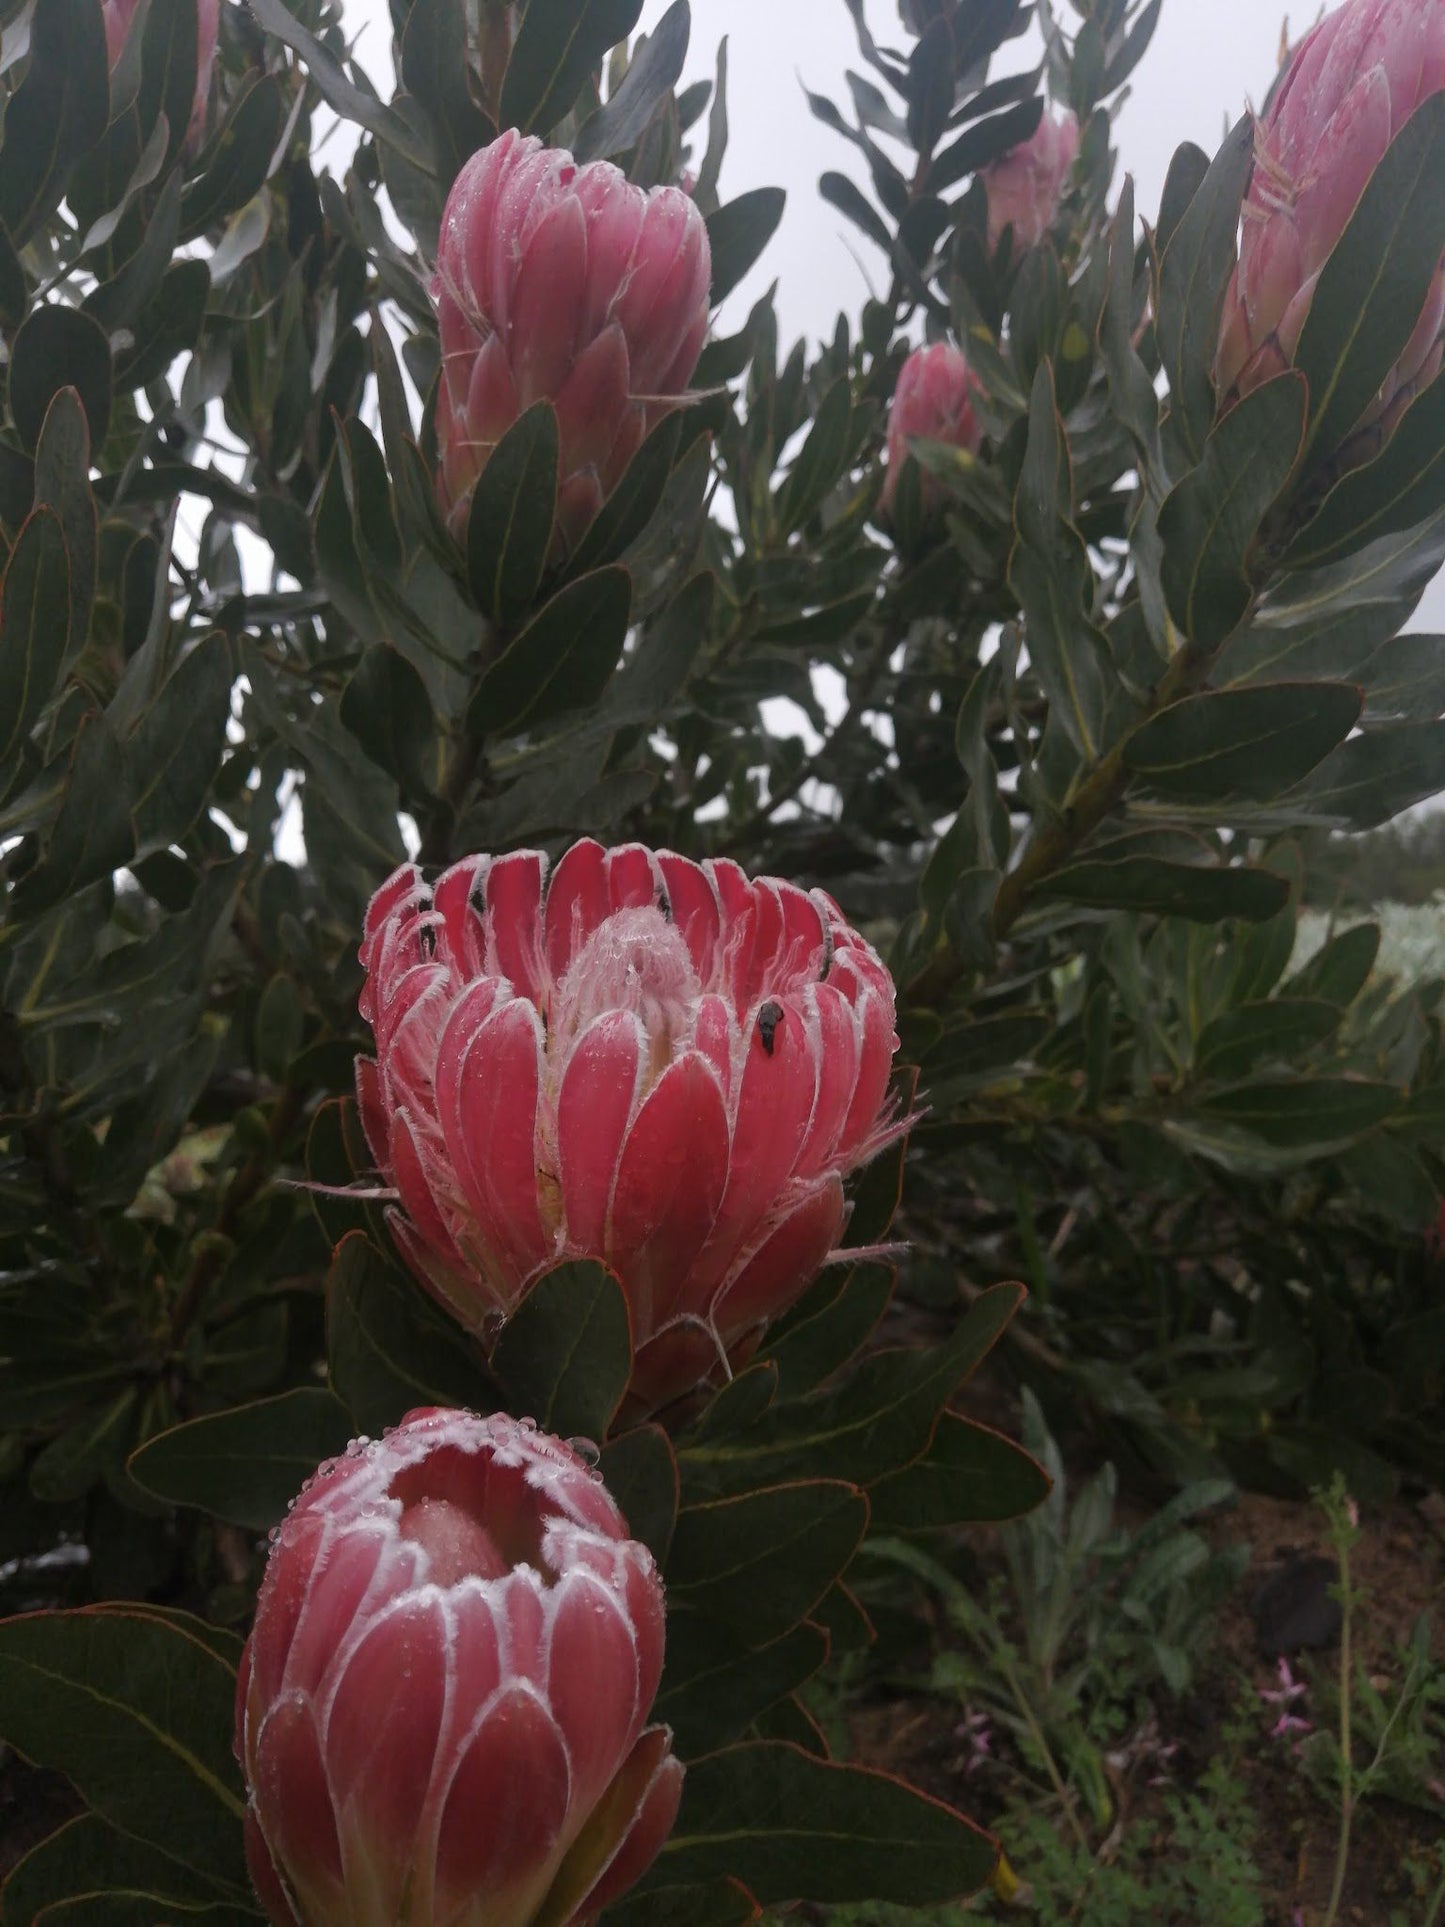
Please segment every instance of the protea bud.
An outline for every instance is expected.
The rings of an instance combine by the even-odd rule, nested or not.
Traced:
[[[735,864],[579,841],[548,876],[540,853],[467,858],[429,885],[412,865],[398,870],[371,903],[361,955],[367,976],[360,1007],[376,1035],[377,1059],[357,1062],[361,1116],[375,1159],[399,1196],[391,1227],[413,1270],[462,1322],[485,1337],[513,1310],[535,1276],[565,1257],[600,1257],[618,1273],[628,1298],[635,1349],[633,1403],[651,1409],[693,1388],[726,1360],[739,1361],[764,1326],[799,1295],[838,1245],[847,1218],[842,1179],[904,1127],[891,1119],[887,1090],[895,1042],[893,986],[884,965],[826,895],[767,878],[751,882]]]
[[[972,407],[972,394],[981,386],[962,352],[950,343],[940,342],[911,352],[900,371],[890,406],[886,449],[887,470],[879,505],[880,515],[890,517],[912,439],[920,438],[942,442],[976,453],[984,433]],[[921,472],[921,497],[925,513],[931,513],[943,499],[943,489],[937,477]]]
[[[1445,87],[1445,0],[1348,0],[1301,40],[1257,127],[1254,169],[1244,204],[1238,264],[1226,292],[1215,372],[1221,403],[1225,408],[1291,365],[1322,268],[1350,220],[1366,184],[1396,135],[1422,101]],[[1445,276],[1438,268],[1412,335],[1352,434],[1372,428],[1382,436],[1441,367]]]
[[[578,541],[649,431],[683,397],[707,335],[711,260],[705,221],[688,196],[674,186],[643,192],[607,161],[578,166],[569,154],[510,130],[464,165],[447,198],[432,294],[438,309],[443,361],[436,420],[441,504],[455,533],[463,533],[474,486],[497,442],[521,412],[542,398],[555,404],[560,434],[558,540],[565,549]]]
[[[218,45],[220,0],[197,0],[197,79],[193,105],[186,135],[187,145],[193,149],[199,145],[203,134],[211,81]],[[109,64],[112,70],[116,67],[140,0],[101,0]]]
[[[274,1539],[238,1681],[236,1747],[249,1790],[247,1860],[271,1921],[284,1927],[521,1927],[589,1922],[645,1870],[674,1822],[683,1774],[664,1727],[643,1727],[660,1678],[664,1641],[663,1594],[655,1567],[598,1479],[568,1446],[510,1418],[431,1409],[415,1412],[379,1442],[358,1441],[309,1481]]]
[[[988,243],[990,252],[997,251],[1006,229],[1011,229],[1014,255],[1037,246],[1050,229],[1079,147],[1079,127],[1074,113],[1067,111],[1057,116],[1045,113],[1033,135],[989,164],[982,172],[988,206]]]

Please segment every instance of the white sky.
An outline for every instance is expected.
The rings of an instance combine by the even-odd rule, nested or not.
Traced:
[[[861,156],[811,116],[799,82],[847,107],[846,69],[865,69],[843,0],[692,0],[693,34],[685,80],[712,76],[719,38],[728,35],[730,143],[721,183],[725,199],[758,185],[782,184],[789,197],[782,225],[758,266],[726,306],[723,325],[737,325],[749,305],[776,278],[781,339],[828,337],[840,309],[856,315],[867,292],[866,274],[884,280],[881,256],[817,192],[818,176],[831,167],[863,180]],[[1261,102],[1274,76],[1285,12],[1280,0],[1164,0],[1161,20],[1115,127],[1120,170],[1134,175],[1138,212],[1153,220],[1172,152],[1187,138],[1212,153],[1226,128],[1249,101]],[[390,28],[386,0],[343,0],[358,58],[386,94],[391,89]],[[865,0],[868,19],[880,43],[906,46],[894,0]],[[1033,34],[1005,45],[992,68],[994,78],[1036,64],[1040,45]],[[1445,628],[1445,578],[1436,578],[1410,627]],[[1289,21],[1293,40],[1323,11],[1318,0],[1301,0]],[[645,0],[641,28],[652,28],[665,11],[669,0]],[[1067,0],[1056,0],[1056,11],[1071,32],[1079,22]]]

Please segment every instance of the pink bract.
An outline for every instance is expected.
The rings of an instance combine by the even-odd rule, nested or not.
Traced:
[[[1050,229],[1079,149],[1079,127],[1072,111],[1056,116],[1044,113],[1033,135],[988,165],[982,173],[988,203],[988,244],[991,253],[998,249],[1006,229],[1012,229],[1014,255],[1037,246]]]
[[[911,440],[918,437],[977,452],[984,433],[972,406],[972,395],[981,386],[962,352],[950,343],[940,342],[911,352],[901,369],[890,406],[887,439],[887,470],[878,509],[885,518],[891,514]],[[920,475],[924,509],[931,512],[945,497],[939,479],[924,472]]]
[[[238,1681],[235,1744],[248,1787],[247,1862],[275,1927],[525,1927],[542,1917],[559,1927],[590,1921],[645,1871],[673,1826],[683,1776],[665,1728],[644,1726],[661,1675],[664,1641],[663,1591],[650,1553],[633,1539],[606,1489],[569,1447],[511,1418],[432,1409],[415,1412],[381,1441],[358,1441],[307,1484],[274,1539]]]
[[[557,542],[566,551],[580,539],[648,433],[683,397],[707,336],[711,259],[705,220],[686,193],[672,186],[643,192],[607,161],[579,166],[569,154],[510,130],[467,162],[455,180],[445,208],[432,294],[438,311],[443,361],[436,419],[441,505],[455,534],[464,533],[474,487],[498,440],[527,407],[545,398],[556,408],[560,435]]]
[[[212,74],[218,47],[220,0],[197,0],[197,79],[193,107],[187,131],[187,142],[193,148],[199,144],[203,135]],[[112,70],[116,67],[140,0],[101,0],[109,63]]]
[[[797,1297],[839,1244],[846,1218],[843,1178],[901,1130],[888,1101],[896,1000],[887,968],[826,895],[766,877],[752,881],[733,863],[580,841],[549,874],[538,852],[468,858],[429,884],[414,866],[400,868],[372,900],[360,955],[368,973],[360,1008],[375,1034],[378,1057],[357,1062],[361,1118],[376,1161],[399,1195],[392,1230],[416,1274],[463,1323],[485,1336],[515,1308],[531,1281],[564,1257],[600,1257],[616,1271],[627,1294],[636,1353],[632,1401],[651,1410],[742,1357],[765,1325]]]
[[[1423,101],[1445,87],[1445,0],[1349,0],[1303,37],[1257,128],[1254,169],[1243,207],[1239,260],[1224,301],[1215,378],[1225,408],[1291,365],[1322,268],[1340,238],[1372,174],[1401,128]],[[1445,267],[1441,263],[1407,343],[1354,430],[1386,434],[1416,394],[1440,372],[1445,318]]]

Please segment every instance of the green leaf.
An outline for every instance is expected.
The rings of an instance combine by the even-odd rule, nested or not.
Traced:
[[[987,1881],[998,1853],[995,1841],[954,1810],[883,1773],[815,1759],[789,1743],[755,1742],[730,1747],[690,1765],[678,1821],[652,1872],[650,1885],[665,1886],[733,1875],[765,1906],[805,1899],[823,1904],[877,1900],[905,1906],[929,1906],[959,1898]]]
[[[569,576],[576,576],[620,558],[641,537],[663,500],[671,477],[683,426],[683,415],[673,411],[651,430],[567,563]]]
[[[1108,860],[1085,859],[1063,867],[1036,886],[1035,894],[1095,909],[1124,909],[1164,916],[1180,916],[1199,922],[1214,922],[1233,917],[1257,923],[1277,914],[1289,898],[1288,879],[1260,868],[1225,865],[1216,866],[1176,863],[1158,857],[1142,855]]]
[[[1345,1142],[1380,1124],[1402,1104],[1402,1093],[1390,1084],[1342,1078],[1302,1078],[1286,1080],[1254,1080],[1200,1099],[1198,1109],[1203,1116],[1236,1127],[1283,1149]]]
[[[1311,399],[1307,449],[1325,452],[1338,447],[1375,397],[1409,341],[1423,309],[1445,244],[1445,96],[1431,95],[1410,115],[1368,178],[1348,224],[1322,268],[1292,360],[1308,381]]]
[[[401,37],[400,73],[405,88],[428,110],[435,132],[439,158],[438,185],[446,191],[468,158],[495,138],[496,129],[472,98],[468,81],[469,59],[466,10],[461,0],[416,0],[407,13]]]
[[[674,0],[658,24],[633,53],[622,81],[605,105],[592,115],[583,125],[571,148],[576,160],[583,162],[614,156],[634,146],[645,133],[659,106],[669,97],[682,73],[689,44],[691,21],[689,0]]]
[[[1286,995],[1296,999],[1321,999],[1336,1006],[1342,1011],[1352,1004],[1369,979],[1378,954],[1381,933],[1379,924],[1362,923],[1327,941],[1285,984]]]
[[[175,1918],[209,1927],[254,1927],[255,1912],[226,1903],[223,1887],[153,1847],[116,1830],[93,1813],[66,1822],[16,1862],[0,1893],[0,1927],[70,1927],[83,1921],[103,1927],[155,1927],[156,1918]]]
[[[709,1885],[680,1885],[659,1887],[641,1895],[634,1891],[608,1909],[608,1927],[750,1927],[759,1915],[755,1901],[738,1883],[721,1879]]]
[[[716,309],[759,259],[781,221],[786,199],[785,190],[775,187],[763,187],[749,191],[718,208],[707,220],[712,262],[711,304]]]
[[[353,1430],[376,1436],[417,1407],[440,1405],[474,1410],[492,1407],[495,1392],[468,1337],[408,1278],[385,1260],[363,1233],[354,1230],[340,1239],[326,1279],[327,1352],[332,1390],[349,1409]]]
[[[147,139],[163,114],[168,127],[166,159],[175,158],[186,139],[197,83],[199,44],[198,8],[188,0],[148,0],[142,44],[141,83],[137,102],[142,140]],[[175,176],[174,191],[179,195],[180,180]]]
[[[213,631],[187,652],[140,719],[125,745],[138,850],[142,855],[181,841],[205,806],[224,753],[231,710],[233,671],[230,646],[222,632]]]
[[[118,1468],[135,1433],[135,1410],[139,1394],[134,1385],[126,1387],[110,1404],[93,1407],[80,1422],[52,1439],[39,1453],[30,1466],[30,1488],[37,1498],[57,1504],[80,1498],[106,1471]]]
[[[1197,461],[1216,413],[1213,374],[1223,296],[1235,258],[1240,204],[1254,158],[1254,117],[1246,114],[1234,125],[1174,228],[1160,264],[1156,332],[1161,359],[1169,382],[1172,430]]]
[[[38,507],[23,523],[0,585],[0,770],[26,739],[54,691],[65,657],[69,625],[70,598],[67,553],[59,519],[51,509]]]
[[[1082,757],[1095,759],[1104,746],[1110,677],[1104,640],[1088,616],[1095,583],[1085,544],[1073,525],[1069,453],[1055,404],[1052,371],[1047,361],[1042,361],[1033,382],[1028,421],[1028,438],[1014,503],[1016,538],[1009,559],[1008,580],[1024,612],[1033,667],[1049,700],[1051,712]]]
[[[1131,774],[1160,795],[1207,802],[1233,796],[1267,802],[1294,788],[1348,735],[1362,709],[1361,691],[1350,683],[1258,683],[1245,688],[1205,692],[1169,705],[1129,737],[1124,746],[1124,761]]]
[[[466,540],[468,577],[479,605],[490,618],[510,627],[528,611],[541,582],[553,536],[558,480],[558,423],[552,404],[545,399],[534,404],[513,423],[496,447],[477,482],[469,511]]]
[[[329,106],[343,119],[353,122],[385,143],[423,174],[432,175],[435,164],[424,140],[414,133],[402,116],[353,84],[335,56],[297,20],[283,0],[251,0],[251,10],[262,27],[301,57],[307,73]]]
[[[779,533],[789,534],[800,528],[817,509],[843,473],[851,450],[853,414],[850,378],[845,373],[830,385],[822,400],[812,426],[787,475],[777,501],[776,522]]]
[[[17,333],[11,351],[9,398],[16,425],[27,451],[36,449],[52,398],[67,386],[76,390],[84,410],[92,447],[99,448],[106,438],[111,406],[111,356],[106,334],[93,317],[74,307],[53,303],[34,308]]]
[[[869,1485],[927,1451],[940,1410],[1003,1332],[1025,1294],[1019,1284],[1000,1284],[983,1293],[944,1342],[925,1350],[901,1348],[871,1354],[836,1385],[809,1398],[774,1406],[759,1416],[746,1432],[683,1441],[678,1453],[685,1500],[758,1488],[792,1478],[822,1475]]]
[[[853,1484],[821,1479],[755,1490],[738,1497],[682,1507],[678,1514],[666,1574],[671,1610],[681,1607],[721,1625],[731,1645],[755,1649],[770,1644],[800,1622],[849,1565],[869,1521],[868,1501]]]
[[[499,125],[546,135],[568,114],[591,70],[600,64],[610,49],[633,33],[642,10],[642,0],[529,0],[514,42],[502,86]]]
[[[1309,393],[1301,376],[1289,371],[1255,389],[1228,412],[1208,436],[1199,465],[1174,488],[1159,510],[1158,529],[1164,545],[1162,580],[1171,615],[1183,633],[1205,648],[1214,648],[1241,622],[1251,603],[1250,554],[1265,515],[1289,479],[1301,447]]]
[[[659,723],[686,686],[693,664],[708,639],[717,584],[710,570],[693,576],[659,615],[647,623],[608,693],[605,714],[609,722]]]
[[[1002,1434],[947,1410],[941,1417],[930,1449],[919,1461],[879,1483],[872,1491],[870,1529],[881,1533],[940,1530],[964,1524],[1008,1520],[1030,1511],[1048,1496],[1051,1480],[1032,1456]]]
[[[804,1621],[761,1649],[743,1653],[719,1643],[714,1633],[684,1607],[669,1611],[667,1630],[667,1661],[653,1716],[672,1726],[677,1754],[686,1762],[739,1738],[762,1712],[812,1678],[829,1656],[829,1636],[817,1626]]]
[[[819,180],[820,197],[840,211],[887,255],[891,258],[893,251],[893,239],[886,224],[851,178],[833,169],[823,173]]]
[[[1445,722],[1435,721],[1374,728],[1341,744],[1287,800],[1307,810],[1312,821],[1355,832],[1375,828],[1403,810],[1445,790]]]
[[[68,660],[78,654],[86,641],[96,586],[98,529],[97,512],[89,481],[90,459],[89,431],[78,391],[66,387],[53,396],[42,427],[35,456],[35,505],[51,507],[60,520],[69,568],[68,593],[69,615],[66,655]]]
[[[1320,509],[1292,543],[1281,564],[1287,568],[1313,567],[1342,558],[1384,535],[1415,526],[1445,507],[1445,376],[1439,376],[1407,410],[1374,460],[1345,474],[1330,491]]]
[[[29,28],[29,64],[23,81],[6,105],[4,117],[4,164],[0,168],[0,222],[16,247],[24,245],[36,227],[51,215],[63,197],[74,163],[100,140],[110,119],[109,68],[103,15],[99,0],[37,0]],[[16,404],[12,369],[11,400]]]
[[[615,565],[589,573],[568,584],[543,607],[483,678],[468,715],[468,730],[475,735],[505,735],[540,725],[571,709],[588,707],[599,699],[617,663],[626,638],[631,606],[631,579],[626,569]]]
[[[602,1447],[599,1466],[605,1485],[625,1515],[631,1535],[646,1545],[662,1569],[666,1567],[678,1506],[678,1470],[671,1443],[660,1425],[648,1424],[629,1431]]]
[[[439,747],[436,723],[427,691],[417,671],[391,646],[374,643],[366,652],[342,695],[339,711],[343,724],[352,732],[372,761],[396,779],[405,797],[431,796],[437,787]]]
[[[614,1275],[599,1261],[577,1260],[556,1265],[533,1283],[501,1332],[492,1356],[493,1369],[511,1396],[518,1416],[531,1416],[544,1431],[602,1442],[626,1390],[632,1367],[630,1319],[623,1289]]]
[[[860,1264],[843,1273],[827,1301],[809,1315],[787,1323],[781,1332],[768,1335],[759,1357],[776,1365],[778,1374],[778,1396],[787,1400],[810,1392],[855,1356],[881,1319],[893,1292],[893,1271],[885,1265]],[[826,1274],[820,1285],[827,1286],[834,1274]]]
[[[352,1418],[334,1394],[318,1386],[302,1386],[275,1396],[185,1422],[155,1436],[130,1456],[129,1473],[140,1487],[171,1504],[196,1507],[251,1530],[262,1531],[284,1519],[287,1507],[322,1462],[343,1452],[352,1435]]]
[[[1195,1071],[1201,1078],[1236,1079],[1273,1060],[1295,1058],[1326,1040],[1338,1028],[1344,1011],[1336,1004],[1322,999],[1296,996],[1243,1004],[1211,1020],[1201,1031],[1195,1051]]]
[[[143,1607],[94,1607],[62,1612],[34,1613],[0,1622],[0,1734],[31,1762],[66,1773],[96,1815],[213,1880],[224,1892],[250,1898],[241,1841],[244,1800],[230,1739],[234,1719],[235,1669],[208,1643],[211,1630],[181,1614],[161,1616]]]
[[[136,388],[160,378],[176,357],[194,348],[200,334],[210,291],[210,270],[205,260],[183,259],[170,266],[134,325],[135,345],[117,355],[115,370],[116,385]]]
[[[195,239],[247,204],[263,187],[280,139],[285,111],[281,92],[274,75],[254,77],[242,88],[197,164],[196,176],[185,189],[182,204],[180,237],[183,242]]]
[[[1445,635],[1408,633],[1387,641],[1369,657],[1358,675],[1366,690],[1365,721],[1430,721],[1445,713]]]
[[[58,814],[48,838],[42,862],[18,883],[12,901],[17,912],[28,917],[49,908],[98,879],[109,876],[130,859],[135,849],[135,832],[129,808],[128,779],[123,752],[106,717],[94,713],[85,719],[76,741]]]
[[[975,173],[1012,148],[1030,139],[1037,130],[1043,114],[1044,101],[1037,97],[1011,105],[1003,111],[971,125],[953,142],[936,156],[926,175],[927,192],[938,195],[966,176]]]

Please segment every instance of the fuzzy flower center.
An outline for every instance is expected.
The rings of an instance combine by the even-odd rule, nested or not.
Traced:
[[[549,1024],[549,1056],[560,1069],[586,1027],[609,1011],[630,1011],[637,1017],[649,1047],[643,1089],[650,1088],[674,1057],[691,1043],[700,988],[685,939],[657,907],[649,906],[621,910],[606,918],[587,939],[558,983]]]

